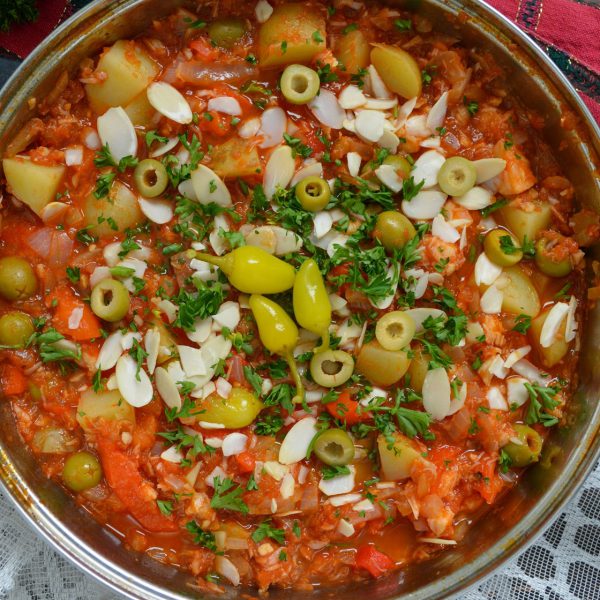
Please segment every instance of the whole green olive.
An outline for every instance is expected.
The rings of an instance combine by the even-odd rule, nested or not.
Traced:
[[[10,256],[0,259],[0,295],[9,301],[22,300],[26,299],[33,295],[37,288],[37,279],[32,267],[28,261],[18,256]]]
[[[438,174],[438,184],[442,191],[448,195],[458,197],[463,195],[471,189],[475,185],[477,176],[475,167],[471,161],[461,157],[451,157],[444,162]]]
[[[327,429],[317,436],[313,445],[313,449],[317,457],[327,465],[338,466],[346,465],[351,462],[355,454],[355,447],[353,442],[348,433],[341,429]]]
[[[546,275],[557,278],[564,277],[572,271],[573,267],[571,260],[569,256],[564,257],[560,256],[560,252],[552,249],[556,246],[552,241],[542,236],[535,244],[535,262],[539,270]]]
[[[296,64],[287,66],[281,77],[280,85],[282,93],[288,102],[298,105],[307,104],[316,97],[320,89],[320,78],[316,71],[303,65]]]
[[[409,219],[404,215],[397,211],[384,211],[378,215],[373,233],[374,237],[379,240],[384,247],[389,251],[401,248],[409,241],[415,237],[416,231]]]
[[[109,322],[116,322],[120,320],[127,314],[130,304],[129,290],[119,281],[111,279],[106,279],[101,281],[93,288],[90,299],[90,305],[93,312],[102,319]]]
[[[503,267],[508,267],[517,264],[523,257],[523,252],[517,239],[511,233],[504,229],[497,228],[488,232],[484,239],[484,247],[485,253],[490,260],[497,265]]]
[[[331,190],[327,181],[320,177],[314,176],[310,176],[302,180],[297,184],[295,192],[298,200],[302,207],[307,211],[316,212],[325,208],[330,200],[331,194]]]
[[[326,387],[336,387],[346,382],[352,375],[354,368],[354,361],[351,355],[341,350],[327,350],[314,355],[310,363],[310,372],[313,379],[317,384]]]
[[[85,451],[81,451],[70,456],[65,462],[62,474],[63,481],[68,488],[76,492],[81,492],[96,486],[100,481],[102,477],[102,469],[98,459],[92,454]]]
[[[227,17],[213,21],[208,28],[208,33],[211,40],[217,46],[228,49],[232,48],[244,35],[246,31],[246,24],[240,19],[232,17]]]
[[[529,426],[522,424],[516,424],[514,427],[516,434],[516,440],[510,442],[503,447],[503,451],[510,457],[511,465],[517,467],[524,467],[539,460],[539,457],[542,450],[543,441],[539,433]]]
[[[145,197],[150,198],[156,197],[163,193],[168,184],[168,176],[165,166],[159,161],[152,159],[146,159],[139,162],[134,171],[134,182],[140,194]]]
[[[34,326],[30,316],[22,312],[11,312],[4,315],[0,318],[0,344],[6,346],[20,348],[24,347],[31,336],[34,332]]]

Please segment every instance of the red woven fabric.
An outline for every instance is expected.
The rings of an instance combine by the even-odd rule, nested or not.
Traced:
[[[536,40],[550,55],[575,86],[596,119],[600,122],[600,5],[593,4],[593,0],[490,0],[489,3],[518,25]],[[41,0],[37,2],[41,18],[35,23],[16,26],[8,33],[0,33],[0,47],[24,59],[70,12],[69,0]]]
[[[40,42],[51,33],[54,28],[70,13],[70,7],[67,0],[41,0],[36,3],[38,8],[40,17],[36,22],[13,26],[8,33],[0,32],[0,47],[16,55],[20,58],[24,58],[37,47]]]

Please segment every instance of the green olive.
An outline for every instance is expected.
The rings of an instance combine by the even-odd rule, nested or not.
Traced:
[[[310,372],[314,381],[318,384],[327,387],[335,387],[344,383],[352,376],[354,368],[354,361],[351,355],[346,352],[339,350],[327,350],[313,356],[310,363]]]
[[[484,239],[484,247],[485,253],[490,260],[497,265],[503,267],[508,267],[517,264],[523,257],[523,253],[518,241],[511,233],[506,230],[501,228],[491,230],[487,233]]]
[[[20,348],[24,347],[31,336],[34,332],[34,328],[32,320],[27,314],[20,312],[11,312],[4,315],[0,319],[0,344],[6,346]]]
[[[503,447],[504,452],[510,457],[512,466],[519,467],[524,467],[539,460],[539,457],[542,450],[543,441],[539,433],[529,426],[522,424],[516,424],[514,427],[518,443],[512,441]]]
[[[330,200],[331,192],[328,182],[322,178],[315,176],[311,176],[302,180],[297,184],[295,193],[298,200],[303,208],[308,211],[316,212],[325,208]]]
[[[400,172],[404,177],[409,177],[412,168],[410,164],[407,159],[403,156],[397,155],[390,155],[385,158],[382,164],[392,166],[395,170]]]
[[[535,262],[540,271],[546,275],[557,278],[563,277],[567,275],[571,272],[573,267],[569,256],[557,262],[552,255],[552,250],[548,239],[542,237],[535,243]]]
[[[392,311],[382,316],[377,322],[375,332],[376,339],[385,350],[393,351],[397,351],[402,349],[409,345],[415,334],[416,328],[414,320],[405,312],[401,311]]]
[[[141,195],[148,198],[153,198],[158,196],[164,192],[168,184],[168,176],[165,166],[159,161],[152,159],[144,159],[136,167],[134,171],[134,180],[136,187]]]
[[[81,492],[96,486],[100,481],[102,477],[102,468],[97,458],[89,452],[81,451],[70,456],[65,462],[62,474],[63,480],[66,486],[73,491],[77,492]]]
[[[408,218],[404,215],[397,211],[384,211],[378,215],[373,234],[375,238],[379,240],[384,247],[390,252],[396,249],[402,248],[405,244],[416,236],[416,230]]]
[[[341,429],[327,429],[317,436],[313,448],[314,452],[319,459],[327,465],[336,466],[340,466],[349,464],[355,456],[355,447],[353,442],[348,433]]]
[[[476,170],[471,161],[461,157],[451,157],[444,162],[438,174],[438,184],[442,191],[448,195],[457,197],[463,195],[467,192],[475,185],[477,176]]]
[[[385,387],[395,384],[404,376],[409,366],[411,361],[408,354],[403,351],[391,351],[385,350],[377,340],[373,340],[363,345],[358,355],[356,363],[356,372],[362,374],[375,385]]]
[[[120,320],[127,314],[130,304],[130,298],[128,290],[121,282],[111,279],[105,279],[98,283],[93,289],[91,294],[90,303],[91,309],[97,316],[106,321],[112,322],[116,322]]]
[[[246,31],[246,25],[241,19],[230,17],[215,20],[208,26],[208,33],[210,38],[213,43],[220,47],[228,49],[232,48],[244,35]]]
[[[0,259],[0,295],[9,301],[22,300],[26,299],[33,295],[37,288],[37,279],[33,270],[29,262],[22,258],[17,256],[11,256]]]
[[[281,91],[288,102],[298,105],[307,104],[316,97],[320,89],[320,79],[318,73],[312,69],[303,65],[295,64],[287,66],[282,75],[280,83]]]

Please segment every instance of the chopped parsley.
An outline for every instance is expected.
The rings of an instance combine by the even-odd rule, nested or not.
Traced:
[[[556,398],[559,388],[550,386],[546,387],[530,383],[524,383],[528,392],[530,401],[525,419],[528,424],[540,423],[546,427],[550,427],[558,423],[558,418],[548,413],[561,404]]]
[[[323,465],[321,469],[323,480],[329,480],[341,476],[350,474],[351,471],[347,465]]]
[[[195,521],[191,521],[186,524],[186,530],[192,534],[194,543],[215,553],[217,549],[215,537],[213,533],[202,529]]]
[[[285,530],[272,527],[271,522],[268,520],[261,523],[253,533],[251,537],[254,542],[258,543],[267,538],[269,538],[275,541],[280,545],[285,545]]]
[[[249,511],[248,507],[241,498],[244,492],[243,488],[236,486],[233,480],[226,478],[222,481],[218,476],[213,479],[214,493],[210,504],[212,508],[240,512],[246,515]]]

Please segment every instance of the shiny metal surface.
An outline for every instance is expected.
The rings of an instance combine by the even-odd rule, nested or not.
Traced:
[[[431,561],[375,582],[310,592],[272,591],[271,600],[286,600],[367,597],[371,600],[444,598],[457,594],[493,571],[538,534],[581,483],[600,455],[600,369],[593,368],[600,364],[600,310],[594,310],[585,325],[578,386],[563,428],[554,432],[551,442],[562,450],[550,469],[530,468],[521,485],[507,495],[501,505],[471,527],[465,540],[456,548]],[[580,203],[600,212],[600,178],[599,173],[600,131],[582,102],[552,62],[519,30],[491,8],[478,1],[411,0],[411,8],[430,17],[438,29],[453,33],[474,47],[489,51],[505,66],[513,93],[547,119],[543,135],[557,151],[567,176],[574,182]],[[131,598],[153,600],[197,597],[188,576],[141,555],[126,551],[112,533],[100,527],[59,488],[45,479],[22,446],[6,403],[0,405],[0,482],[30,524],[60,552],[98,580]],[[100,0],[78,13],[54,33],[28,59],[0,93],[0,152],[32,112],[32,98],[44,97],[63,68],[74,71],[79,61],[111,41],[143,31],[153,18],[169,13],[182,2],[178,0]],[[560,124],[571,113],[579,123],[578,129],[569,131]],[[241,598],[239,590],[228,589],[223,599]]]

